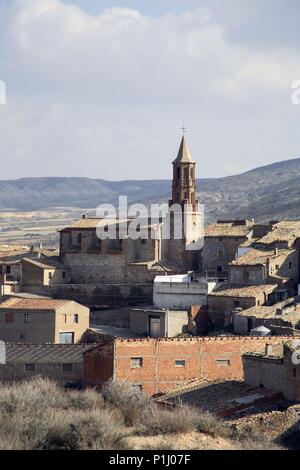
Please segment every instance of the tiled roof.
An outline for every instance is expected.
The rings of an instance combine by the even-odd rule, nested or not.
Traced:
[[[233,285],[222,286],[219,288],[211,292],[208,296],[219,297],[232,297],[249,298],[253,297],[258,294],[265,293],[270,293],[274,291],[276,287],[275,285],[269,285],[259,285],[240,287],[236,287]]]
[[[37,363],[49,363],[53,362],[58,363],[79,362],[83,362],[83,353],[92,348],[95,347],[95,344],[32,344],[10,343],[6,343],[6,362]]]
[[[300,237],[300,227],[299,230],[298,230],[278,228],[270,232],[263,237],[256,241],[261,244],[271,244],[275,242],[293,241],[298,237]]]
[[[64,265],[59,262],[59,258],[57,257],[45,258],[47,257],[42,257],[39,259],[32,259],[25,257],[27,258],[23,258],[23,260],[43,269],[55,268],[68,269]]]
[[[129,219],[117,219],[111,218],[113,219],[103,218],[84,218],[77,220],[75,223],[70,226],[69,226],[65,228],[76,229],[86,229],[91,228],[89,229],[100,227],[104,227],[110,225],[122,224],[126,223]]]
[[[230,263],[230,265],[236,266],[237,265],[265,265],[268,259],[272,260],[276,259],[285,258],[291,254],[295,252],[295,250],[280,250],[276,253],[274,250],[270,251],[260,250],[254,248],[249,251]]]
[[[30,309],[37,310],[54,310],[68,303],[73,302],[70,300],[51,299],[35,298],[15,298],[13,297],[0,304],[0,309],[17,309],[26,310]]]
[[[205,232],[205,237],[234,237],[238,238],[241,237],[245,237],[252,232],[252,227],[243,225],[236,225],[233,223],[216,223],[206,227]]]

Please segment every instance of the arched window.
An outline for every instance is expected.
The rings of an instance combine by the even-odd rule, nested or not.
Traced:
[[[180,173],[181,175],[180,168],[181,167],[177,167],[177,171],[176,169],[177,175],[177,179],[180,179]]]
[[[184,176],[185,180],[188,180],[189,178],[189,169],[190,168],[186,167],[184,169]]]
[[[195,167],[191,167],[191,179],[193,179],[194,181],[195,177]]]

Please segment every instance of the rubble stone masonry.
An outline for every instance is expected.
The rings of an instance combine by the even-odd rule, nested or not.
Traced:
[[[267,343],[273,345],[286,341],[286,337],[271,337],[267,338],[247,337],[196,337],[198,338],[158,339],[124,339],[116,338],[85,353],[84,358],[84,372],[86,385],[96,386],[101,389],[108,380],[126,380],[138,386],[151,395],[169,390],[196,380],[240,380],[244,378],[242,355],[247,352],[255,352],[262,351]]]

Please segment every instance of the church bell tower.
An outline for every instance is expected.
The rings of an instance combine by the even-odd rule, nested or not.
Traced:
[[[199,203],[197,196],[196,180],[195,171],[196,163],[193,159],[184,134],[183,133],[177,157],[173,162],[172,198],[169,202],[169,221],[171,238],[169,242],[168,254],[168,258],[186,271],[199,271],[200,251],[202,248],[204,225],[203,218],[202,207]],[[181,231],[178,235],[178,225]]]

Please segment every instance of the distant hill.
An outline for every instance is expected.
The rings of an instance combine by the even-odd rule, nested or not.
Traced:
[[[205,204],[207,221],[212,221],[218,218],[254,218],[259,221],[287,218],[300,218],[300,158],[256,168],[243,174],[223,178],[209,179],[201,179],[197,181],[200,200]],[[119,195],[127,195],[130,203],[135,202],[151,203],[169,200],[171,189],[171,181],[165,180],[139,180],[112,182],[99,179],[58,177],[52,178],[27,178],[10,181],[0,181],[0,210],[8,210],[29,211],[59,207],[95,208],[102,203],[116,203]]]

